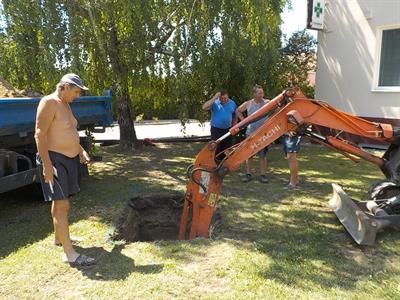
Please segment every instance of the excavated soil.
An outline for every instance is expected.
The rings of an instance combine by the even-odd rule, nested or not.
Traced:
[[[33,91],[27,90],[28,91],[22,90],[18,90],[15,88],[8,82],[4,79],[0,77],[0,98],[9,98],[30,97],[41,97],[42,95],[41,93]]]

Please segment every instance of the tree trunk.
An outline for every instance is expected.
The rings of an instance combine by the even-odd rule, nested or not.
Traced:
[[[133,115],[131,107],[131,100],[128,92],[127,85],[117,88],[117,107],[118,121],[120,132],[120,146],[123,148],[134,148],[140,146],[136,136],[136,132],[135,132]]]
[[[134,126],[134,120],[128,86],[128,72],[127,67],[123,60],[122,54],[119,50],[121,46],[118,37],[117,30],[115,24],[112,24],[109,32],[110,36],[110,47],[108,47],[109,56],[113,72],[116,78],[115,91],[117,108],[118,120],[120,131],[120,147],[132,149],[139,146]]]

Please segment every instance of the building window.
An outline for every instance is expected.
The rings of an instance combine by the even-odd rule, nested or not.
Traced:
[[[383,29],[381,32],[381,41],[380,50],[379,69],[378,82],[377,89],[389,90],[393,88],[397,91],[400,87],[400,28],[393,29]]]

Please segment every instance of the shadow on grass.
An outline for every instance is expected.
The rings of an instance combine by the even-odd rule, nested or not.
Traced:
[[[138,151],[121,151],[118,146],[111,146],[104,149],[100,149],[99,154],[103,155],[103,162],[93,164],[90,168],[91,177],[84,179],[81,185],[81,192],[71,199],[71,207],[69,220],[71,225],[81,220],[92,218],[104,223],[111,225],[117,220],[128,200],[133,197],[145,193],[168,193],[183,187],[185,170],[188,164],[187,160],[193,159],[194,155],[202,145],[201,143],[181,145],[177,148],[172,145],[165,145],[161,148],[143,148]],[[53,231],[50,212],[50,204],[43,201],[40,186],[30,187],[0,195],[0,259],[5,257],[25,246],[42,240],[49,236]],[[181,162],[170,161],[172,157],[181,157],[185,160]],[[156,178],[152,172],[163,170]],[[163,180],[165,185],[159,184]]]
[[[185,183],[183,179],[188,162],[193,159],[195,153],[201,148],[202,144],[186,144],[176,148],[168,145],[162,149],[142,149],[138,151],[122,151],[117,147],[107,147],[103,153],[103,162],[94,164],[91,168],[91,177],[82,181],[80,194],[71,199],[70,224],[91,218],[97,221],[111,225],[116,221],[123,210],[127,201],[134,196],[150,193],[168,193],[172,190],[176,190]],[[47,238],[53,231],[50,212],[50,204],[42,201],[41,191],[33,193],[30,188],[19,191],[0,195],[0,258],[4,258],[21,248]],[[93,249],[94,255],[108,258],[115,253],[123,265],[129,266],[130,262],[126,261],[116,252],[110,253],[100,249]],[[159,266],[137,266],[135,270],[139,272],[155,272]],[[160,178],[154,178],[152,171],[162,170]],[[183,161],[171,161],[171,157],[180,157]],[[166,186],[160,184],[160,179],[165,179]],[[109,275],[113,277],[124,276],[122,275]]]
[[[255,251],[246,245],[256,245],[256,250],[271,258],[271,263],[259,271],[258,275],[264,278],[278,281],[286,285],[307,289],[311,284],[326,288],[338,287],[350,290],[356,287],[359,281],[371,280],[379,285],[390,279],[390,275],[374,276],[385,272],[390,266],[387,257],[397,257],[395,232],[389,229],[379,234],[377,240],[380,246],[364,247],[356,245],[328,207],[328,200],[332,191],[330,183],[335,182],[343,185],[350,195],[365,199],[369,184],[383,177],[379,169],[363,161],[356,165],[338,154],[311,147],[303,149],[307,156],[300,155],[302,178],[301,188],[292,191],[283,189],[283,183],[288,179],[287,162],[280,158],[277,152],[270,154],[270,184],[263,185],[255,181],[248,184],[240,184],[238,175],[230,174],[224,181],[223,193],[229,198],[222,197],[221,201],[222,207],[223,225],[221,237],[228,237],[237,247]],[[399,269],[391,271],[392,276],[400,275]]]
[[[27,245],[43,239],[49,235],[53,229],[50,214],[50,204],[41,200],[41,191],[39,185],[31,185],[26,187],[6,193],[0,195],[0,259],[5,257],[16,250]]]
[[[153,274],[160,273],[163,269],[163,264],[136,265],[133,259],[128,257],[121,253],[125,245],[118,245],[113,248],[111,252],[106,251],[101,247],[94,247],[86,248],[76,247],[77,251],[86,255],[96,258],[97,262],[96,265],[86,268],[77,268],[83,275],[93,280],[106,281],[114,281],[126,279],[130,274],[135,272],[143,274]]]
[[[265,267],[258,270],[258,275],[266,279],[277,281],[285,285],[308,289],[310,284],[319,286],[324,289],[337,287],[350,290],[356,287],[359,281],[367,280],[375,282],[379,285],[394,276],[400,275],[400,270],[391,271],[386,275],[375,276],[375,274],[385,273],[388,268],[388,257],[397,257],[397,251],[389,246],[396,242],[396,232],[388,230],[378,235],[378,242],[384,240],[384,243],[371,247],[363,247],[354,243],[335,216],[327,207],[309,204],[307,198],[303,202],[297,200],[298,207],[294,204],[288,204],[289,201],[295,201],[305,191],[294,194],[292,198],[279,203],[269,203],[265,201],[235,201],[236,212],[226,208],[222,209],[221,213],[229,221],[224,224],[222,236],[232,239],[237,247],[252,251],[247,245],[251,244],[260,252],[271,258],[271,262]],[[307,192],[312,197],[316,197],[320,193]],[[241,239],[248,243],[240,243]]]
[[[164,259],[174,259],[183,261],[188,262],[194,257],[200,257],[204,255],[208,247],[214,243],[213,239],[201,238],[197,238],[189,241],[156,241],[157,247],[157,252],[160,257]]]

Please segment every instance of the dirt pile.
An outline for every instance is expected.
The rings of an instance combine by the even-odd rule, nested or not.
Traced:
[[[42,95],[41,93],[29,90],[19,90],[13,87],[9,82],[4,79],[0,77],[0,98],[11,98],[32,97],[41,97]]]

